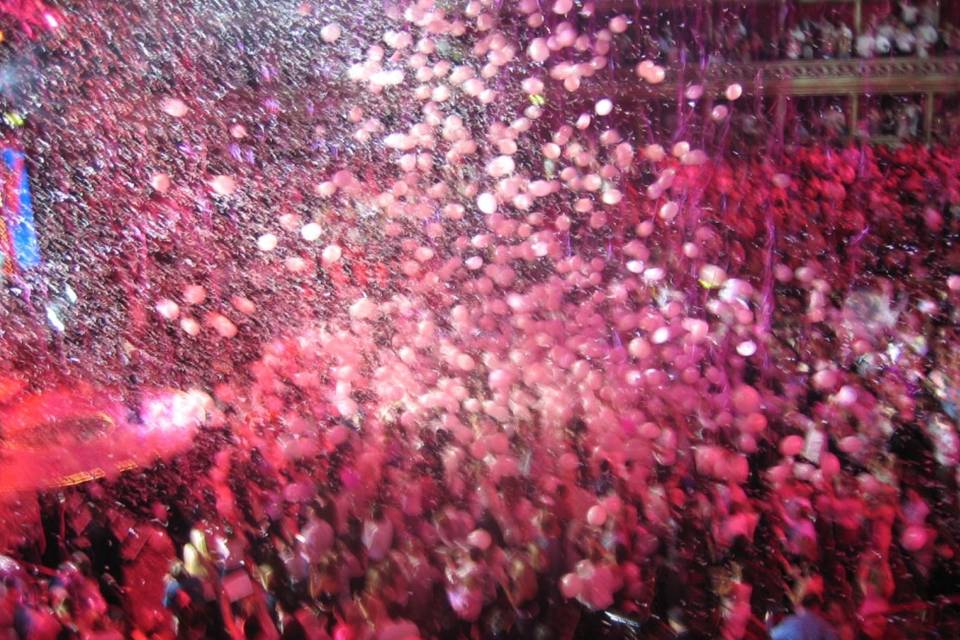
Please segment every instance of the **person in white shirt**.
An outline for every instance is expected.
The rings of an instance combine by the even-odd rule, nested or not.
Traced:
[[[887,36],[878,33],[875,39],[874,48],[875,53],[881,56],[888,55],[890,52],[892,47],[891,38]]]
[[[905,116],[907,132],[908,136],[915,139],[919,134],[921,111],[919,104],[911,102],[906,105],[903,111]]]
[[[926,47],[930,48],[938,42],[939,38],[939,32],[933,25],[925,21],[915,28],[915,32],[918,42],[922,42]]]
[[[872,58],[874,54],[876,45],[875,37],[871,33],[867,32],[857,37],[856,42],[856,53],[858,57],[865,58]]]
[[[895,40],[897,51],[900,55],[908,55],[913,53],[916,47],[917,41],[916,37],[913,32],[905,25],[901,25],[898,29],[895,36]]]
[[[797,25],[789,31],[790,36],[800,43],[806,43],[807,35],[801,25]]]
[[[793,60],[799,59],[801,54],[801,42],[791,34],[788,36],[785,48],[785,54],[788,59]]]

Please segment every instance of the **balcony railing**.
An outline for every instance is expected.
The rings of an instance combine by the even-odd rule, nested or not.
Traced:
[[[822,95],[869,94],[953,93],[960,91],[960,56],[936,58],[896,58],[783,61],[739,64],[731,63],[716,63],[703,70],[699,68],[668,69],[667,81],[659,85],[651,85],[637,78],[629,92],[642,97],[676,97],[681,87],[694,83],[703,84],[706,93],[720,94],[732,83],[741,83],[745,94],[812,96]]]

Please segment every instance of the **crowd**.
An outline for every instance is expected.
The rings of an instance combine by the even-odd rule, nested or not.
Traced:
[[[868,137],[891,136],[898,140],[918,140],[923,132],[921,127],[923,108],[919,101],[908,96],[898,97],[885,104],[877,104],[865,109],[865,115],[859,124],[859,134]],[[944,135],[949,135],[949,131],[944,131]]]
[[[242,388],[235,382],[216,387],[210,424],[189,454],[115,479],[43,494],[33,516],[36,522],[5,568],[5,625],[23,637],[359,638],[470,637],[596,637],[606,631],[596,612],[615,611],[646,637],[687,637],[790,638],[789,625],[825,621],[839,638],[894,638],[911,630],[946,638],[957,631],[958,539],[957,353],[957,283],[944,278],[957,270],[959,177],[948,149],[799,148],[777,168],[792,177],[789,185],[772,175],[766,160],[720,163],[677,173],[691,188],[707,183],[698,206],[714,212],[718,231],[700,237],[701,250],[725,246],[734,272],[762,273],[762,253],[752,248],[764,234],[761,212],[771,207],[782,246],[795,247],[776,264],[770,367],[753,366],[736,315],[763,312],[764,303],[745,281],[730,281],[705,305],[712,322],[731,332],[712,348],[737,348],[728,371],[706,370],[701,389],[712,412],[687,414],[669,408],[690,403],[678,378],[647,381],[669,404],[646,400],[642,414],[623,405],[618,419],[602,428],[582,418],[563,419],[544,407],[511,419],[490,410],[464,420],[444,409],[415,420],[409,412],[392,413],[371,401],[348,420],[324,403],[325,389],[303,378],[331,366],[334,375],[376,351],[375,336],[313,329],[267,345]],[[623,348],[634,358],[661,347],[652,326]],[[383,395],[396,370],[371,380],[365,394]],[[568,376],[560,359],[538,375]],[[776,626],[793,609],[806,613]],[[407,377],[423,375],[397,361]],[[662,301],[664,314],[682,297]],[[944,254],[928,250],[945,238]],[[582,384],[569,392],[592,395]]]
[[[861,140],[897,144],[921,141],[926,133],[923,128],[923,104],[921,99],[908,95],[904,96],[883,96],[873,100],[863,99],[859,106],[860,117],[854,130],[850,129],[850,100],[833,97],[799,99],[791,113],[791,125],[792,135],[808,142],[819,140],[836,144],[852,136]],[[945,140],[951,139],[949,122],[956,119],[957,114],[954,110],[943,113],[944,121],[934,123],[934,133]]]
[[[11,64],[42,71],[7,89],[12,107],[23,108],[45,268],[13,282],[1,300],[2,404],[14,406],[32,391],[82,378],[122,396],[132,408],[150,385],[205,389],[205,424],[189,452],[113,478],[3,498],[5,537],[0,633],[12,638],[571,638],[628,637],[837,638],[955,637],[960,623],[957,420],[960,172],[955,147],[796,144],[747,154],[634,141],[635,113],[588,91],[623,25],[522,44],[498,29],[493,2],[468,3],[463,18],[426,0],[383,14],[369,2],[315,9],[271,1],[103,3],[65,14],[63,30],[25,50]],[[530,24],[544,23],[539,3],[520,2]],[[573,3],[557,0],[549,10],[566,15]]]
[[[818,60],[904,56],[956,55],[960,50],[960,32],[957,25],[941,21],[937,2],[930,1],[919,5],[904,2],[891,6],[878,5],[874,11],[866,11],[863,25],[859,33],[855,31],[852,12],[835,9],[826,3],[820,11],[811,11],[810,5],[792,5],[787,14],[763,5],[748,8],[720,6],[716,15],[704,16],[702,6],[697,5],[638,19],[636,31],[625,34],[620,43],[624,55],[637,61],[647,58],[674,65],[682,61],[686,64],[742,63],[784,60]]]
[[[887,56],[918,56],[922,58],[938,52],[957,53],[956,25],[940,25],[936,2],[928,2],[918,7],[908,1],[899,3],[899,11],[891,11],[886,15],[876,14],[872,16],[866,29],[857,37],[854,48],[856,55],[861,58],[869,58]],[[843,51],[849,51],[849,45]]]

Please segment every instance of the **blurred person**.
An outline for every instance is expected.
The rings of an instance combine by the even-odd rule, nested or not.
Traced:
[[[904,637],[898,630],[890,628],[888,619],[889,605],[886,599],[876,596],[868,596],[862,604],[858,612],[859,632],[857,636],[857,640],[900,640]]]
[[[788,617],[777,625],[771,631],[771,640],[838,640],[838,636],[835,630],[825,619],[822,612],[822,599],[820,593],[810,592],[803,597],[795,614]]]

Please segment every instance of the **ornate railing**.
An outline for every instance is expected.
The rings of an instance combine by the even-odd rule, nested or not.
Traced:
[[[659,85],[651,85],[638,79],[631,93],[649,96],[675,97],[679,88],[694,83],[703,84],[706,93],[721,94],[731,83],[741,83],[745,94],[789,95],[808,96],[819,95],[862,94],[951,93],[960,91],[960,57],[922,58],[892,58],[874,59],[812,60],[736,64],[718,63],[703,69],[695,67],[668,69],[668,81]]]

